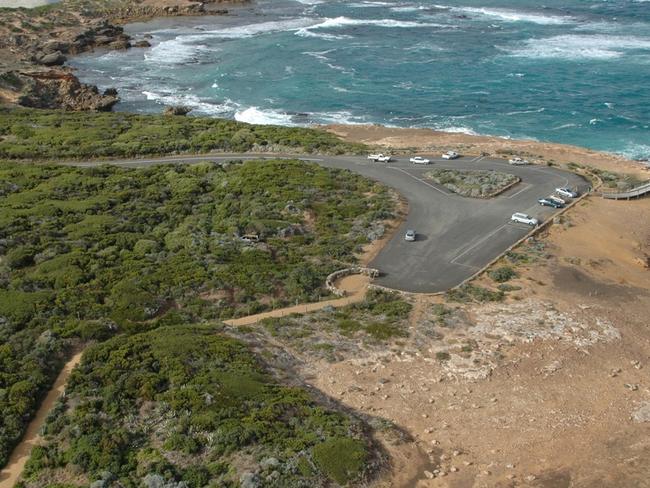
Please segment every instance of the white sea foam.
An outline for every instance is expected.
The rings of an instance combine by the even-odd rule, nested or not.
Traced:
[[[234,114],[234,118],[239,121],[254,124],[291,126],[305,126],[317,123],[324,124],[344,124],[351,125],[367,123],[364,117],[360,116],[356,116],[347,111],[340,111],[321,113],[317,112],[313,113],[299,114],[291,113],[279,110],[269,109],[261,109],[258,107],[250,107],[246,109],[238,111]]]
[[[153,47],[144,54],[145,61],[160,64],[184,64],[194,62],[198,59],[199,54],[210,49],[204,44],[192,44],[190,39],[180,36],[177,38],[161,42]]]
[[[466,7],[453,7],[437,6],[440,8],[446,8],[453,12],[465,14],[476,15],[497,19],[506,22],[526,22],[544,25],[556,25],[576,22],[574,18],[565,16],[555,16],[529,12],[524,12],[510,9],[490,8]]]
[[[637,143],[628,143],[620,153],[621,154],[629,159],[646,161],[650,160],[650,145]],[[650,167],[650,164],[647,165]]]
[[[191,41],[215,38],[243,38],[250,37],[262,34],[277,32],[286,32],[295,31],[314,24],[318,21],[316,20],[304,17],[257,23],[205,31],[204,33],[184,37]]]
[[[362,2],[357,2],[351,3],[347,5],[348,7],[357,8],[372,8],[383,7],[393,5],[393,3],[378,1],[364,1]]]
[[[571,60],[590,59],[598,59],[605,60],[617,58],[632,51],[650,51],[650,39],[641,37],[629,36],[583,35],[568,34],[542,39],[529,39],[522,47],[511,50],[510,54],[517,57],[538,58],[550,58]]]
[[[525,110],[508,112],[504,115],[512,116],[513,115],[527,114],[536,113],[540,113],[545,111],[545,107],[540,107],[542,108]]]
[[[326,18],[317,23],[297,30],[296,34],[302,36],[321,37],[325,39],[341,39],[340,35],[317,33],[313,31],[324,29],[334,29],[357,26],[374,26],[388,28],[412,28],[435,27],[450,27],[444,24],[397,20],[393,19],[355,19],[341,16],[334,18]]]
[[[433,128],[438,131],[452,133],[461,133],[469,135],[480,135],[472,129],[467,127],[461,126],[451,126],[441,127],[437,126]]]
[[[566,124],[560,125],[552,128],[552,130],[561,130],[569,128],[578,127],[578,125],[574,123],[568,123]]]
[[[429,7],[424,6],[404,5],[403,6],[399,6],[391,7],[390,10],[394,12],[415,12],[425,10],[429,10]]]
[[[295,125],[292,120],[292,116],[286,113],[273,110],[261,110],[257,107],[250,107],[241,111],[237,111],[234,115],[235,120],[252,124],[275,125],[291,126]]]
[[[180,105],[190,107],[195,111],[207,115],[232,115],[239,106],[239,105],[231,100],[227,99],[221,103],[215,103],[202,99],[195,95],[191,94],[161,93],[150,91],[142,91],[141,93],[148,99],[164,105]]]

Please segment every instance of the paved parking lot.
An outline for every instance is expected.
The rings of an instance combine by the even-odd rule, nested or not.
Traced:
[[[392,163],[375,163],[359,158],[329,158],[321,164],[347,168],[379,181],[394,188],[409,200],[409,214],[397,233],[371,264],[383,273],[375,282],[388,287],[411,292],[436,292],[446,290],[458,284],[481,268],[530,231],[528,225],[512,223],[509,219],[514,212],[524,212],[543,221],[551,217],[557,210],[539,205],[537,200],[552,193],[557,186],[570,186],[585,192],[589,185],[585,180],[577,175],[553,168],[535,165],[525,166],[511,166],[507,161],[482,158],[461,158],[450,161],[432,158],[431,165],[412,165],[405,156]],[[485,200],[460,196],[426,179],[423,174],[433,168],[447,168],[497,170],[515,174],[521,178],[521,182],[495,198]],[[414,229],[418,234],[415,242],[404,241],[406,229]]]
[[[315,157],[292,156],[329,167],[348,169],[383,183],[395,189],[409,201],[409,210],[407,219],[370,265],[383,273],[376,283],[398,290],[429,293],[447,290],[469,277],[526,234],[531,229],[528,225],[511,223],[510,218],[514,212],[524,212],[543,221],[551,217],[558,210],[538,205],[537,200],[550,194],[559,186],[570,186],[585,192],[589,183],[578,175],[553,168],[535,165],[525,166],[511,166],[505,160],[463,157],[451,161],[430,157],[431,165],[412,165],[405,156],[389,163],[374,163],[363,156]],[[426,179],[424,173],[433,168],[444,168],[498,170],[514,174],[521,178],[521,182],[495,198],[481,199],[462,197]],[[239,154],[235,155],[204,155],[122,161],[75,163],[82,166],[104,164],[115,164],[127,166],[142,166],[171,162],[183,163],[204,160],[259,159],[279,156]],[[418,234],[415,242],[404,241],[406,229],[414,229]]]

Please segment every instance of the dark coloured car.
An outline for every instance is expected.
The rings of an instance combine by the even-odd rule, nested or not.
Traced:
[[[555,208],[563,208],[564,206],[563,204],[557,201],[546,198],[543,198],[538,200],[539,205],[547,206]]]

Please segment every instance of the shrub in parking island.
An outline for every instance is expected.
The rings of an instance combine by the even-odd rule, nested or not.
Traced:
[[[434,169],[424,174],[430,179],[443,186],[451,191],[467,197],[482,198],[488,198],[496,195],[520,180],[517,176],[511,174],[495,171],[473,170],[441,169]]]

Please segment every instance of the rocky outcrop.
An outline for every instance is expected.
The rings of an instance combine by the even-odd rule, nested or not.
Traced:
[[[52,53],[44,55],[38,59],[37,63],[47,66],[59,66],[64,64],[67,59],[65,55],[64,55],[59,51],[57,51]]]
[[[19,105],[35,108],[61,108],[66,110],[83,111],[109,111],[119,100],[116,90],[107,90],[101,94],[96,86],[83,84],[73,75],[65,71],[50,70],[46,72],[22,73],[13,73],[12,79],[14,84],[14,88],[18,88],[20,93],[16,100]]]
[[[21,10],[12,10],[0,27],[0,102],[40,108],[62,108],[68,110],[109,110],[118,100],[117,93],[113,90],[102,93],[95,87],[81,83],[70,71],[62,67],[70,56],[97,49],[124,50],[132,47],[132,40],[117,23],[164,16],[203,15],[226,14],[227,10],[218,9],[217,5],[231,3],[244,3],[249,0],[171,0],[152,3],[135,0],[121,3],[128,6],[117,9],[82,9],[62,3],[59,8],[45,11],[41,16],[29,16]],[[152,46],[145,36],[134,45],[143,48]],[[61,67],[48,71],[37,71],[44,67]],[[13,25],[21,28],[9,28]]]
[[[190,107],[182,106],[169,106],[164,108],[164,115],[177,116],[182,116],[186,115],[192,110]]]

